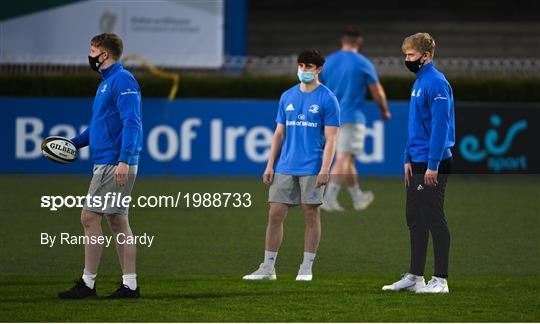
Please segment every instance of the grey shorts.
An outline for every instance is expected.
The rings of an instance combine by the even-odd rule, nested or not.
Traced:
[[[321,186],[320,188],[316,188],[316,181],[317,177],[316,175],[310,176],[300,176],[288,175],[276,173],[269,190],[269,202],[277,202],[292,205],[307,204],[318,205],[322,204],[322,199],[324,194],[325,186]]]
[[[83,209],[104,214],[128,214],[129,206],[132,202],[125,206],[121,203],[121,199],[124,197],[130,196],[136,177],[138,166],[136,165],[130,165],[129,170],[128,181],[126,185],[122,186],[117,185],[115,179],[115,174],[116,165],[100,164],[95,164],[93,168],[93,173],[88,192],[88,196],[90,196],[92,200],[90,201],[86,200]],[[100,202],[97,201],[99,198]]]
[[[366,128],[364,124],[345,123],[341,126],[339,131],[336,152],[342,152],[352,154],[357,156],[363,153]]]

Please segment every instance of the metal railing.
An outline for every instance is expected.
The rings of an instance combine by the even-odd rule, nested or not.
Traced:
[[[540,59],[536,58],[436,58],[435,63],[438,69],[449,75],[456,76],[489,76],[512,77],[540,77]],[[229,67],[239,67],[244,66],[247,73],[259,75],[281,75],[294,73],[296,69],[296,55],[290,56],[280,56],[257,58],[259,57],[252,57],[230,58],[228,61]],[[375,66],[379,75],[386,76],[397,76],[410,75],[410,72],[405,68],[402,57],[373,57],[371,60]]]
[[[447,75],[456,76],[488,76],[511,77],[540,77],[540,58],[471,58],[460,57],[456,58],[435,58],[435,65]],[[225,57],[222,68],[210,70],[190,69],[161,66],[157,66],[166,71],[185,73],[208,73],[231,74],[272,75],[290,75],[295,73],[296,67],[296,55],[283,55],[262,57],[248,56],[239,56]],[[38,63],[14,64],[0,63],[0,73],[9,74],[18,74],[23,73],[45,75],[72,74],[89,72],[89,68],[86,64],[80,65],[66,65]],[[380,76],[402,76],[410,74],[404,66],[402,57],[373,57],[371,58]],[[138,72],[145,72],[144,68],[139,65],[129,65],[128,66]]]

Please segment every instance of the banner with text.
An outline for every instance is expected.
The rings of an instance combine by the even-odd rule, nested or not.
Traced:
[[[470,174],[498,173],[523,173],[527,174],[540,173],[540,154],[538,148],[538,139],[540,139],[540,104],[484,104],[462,103],[456,113],[456,131],[457,143],[454,149],[454,172]]]
[[[218,68],[223,64],[224,42],[224,1],[185,1],[171,0],[149,1],[113,1],[85,0],[22,16],[0,21],[0,35],[2,42],[0,50],[0,63],[86,64],[91,38],[100,33],[116,33],[123,39],[125,55],[134,54],[142,55],[152,63],[158,65],[194,68]]]
[[[176,100],[171,102],[159,99],[145,99],[143,103],[144,140],[139,169],[139,174],[208,175],[260,175],[264,171],[274,130],[278,101],[270,100]],[[84,130],[90,121],[92,99],[56,98],[0,98],[0,131],[4,152],[0,164],[0,173],[88,173],[92,171],[88,148],[81,149],[78,161],[68,165],[58,165],[42,157],[40,150],[41,141],[47,136],[58,135],[70,138]],[[393,116],[391,121],[383,123],[375,104],[369,103],[365,110],[368,121],[367,125],[365,154],[359,157],[359,170],[361,174],[400,175],[402,168],[402,154],[406,137],[407,102],[391,102],[390,106]]]
[[[143,103],[143,116],[144,138],[139,170],[140,174],[205,175],[260,175],[265,168],[274,128],[278,102],[273,100],[216,100],[188,99],[169,101],[158,99],[145,99]],[[537,148],[537,140],[540,136],[540,109],[537,105],[456,103],[456,145],[453,150],[456,173],[540,173],[540,155]],[[57,165],[42,157],[39,144],[46,136],[57,135],[71,138],[85,129],[90,120],[92,99],[56,98],[0,98],[0,136],[2,140],[3,156],[0,160],[0,173],[87,173],[92,171],[88,148],[82,149],[78,160],[70,165]],[[382,121],[376,105],[370,101],[364,110],[367,118],[366,144],[364,154],[358,157],[357,164],[361,175],[402,175],[402,154],[407,134],[408,103],[404,101],[394,101],[389,103],[393,118],[387,122]]]

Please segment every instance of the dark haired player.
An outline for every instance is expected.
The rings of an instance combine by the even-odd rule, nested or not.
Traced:
[[[304,258],[296,278],[297,281],[312,281],[312,266],[319,244],[321,233],[320,210],[325,186],[329,179],[329,169],[334,156],[339,125],[339,104],[333,93],[326,87],[320,83],[318,77],[323,67],[324,57],[316,50],[305,50],[298,57],[298,76],[300,83],[285,91],[281,96],[276,120],[277,124],[271,145],[268,163],[263,175],[263,182],[269,186],[269,209],[264,260],[258,270],[242,278],[246,280],[276,280],[276,272],[274,266],[283,237],[283,223],[290,207],[301,204],[305,219]]]
[[[371,191],[361,191],[358,181],[358,173],[355,163],[355,156],[361,155],[364,150],[364,142],[366,130],[366,119],[364,115],[366,88],[370,91],[372,97],[379,107],[382,118],[386,120],[391,118],[384,89],[380,83],[374,67],[368,58],[358,52],[363,44],[363,36],[361,31],[354,27],[348,27],[344,32],[341,38],[341,50],[334,52],[329,56],[320,80],[335,94],[339,101],[341,112],[341,127],[337,143],[336,154],[336,159],[332,168],[332,178],[328,186],[321,208],[327,211],[344,211],[338,202],[338,195],[342,185],[346,186],[352,199],[355,210],[365,210],[375,198]]]

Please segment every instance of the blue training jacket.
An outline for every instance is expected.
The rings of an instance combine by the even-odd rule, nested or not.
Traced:
[[[106,164],[117,165],[120,161],[132,165],[137,165],[142,147],[142,120],[141,115],[142,111],[141,96],[139,85],[131,73],[123,68],[122,64],[118,62],[99,72],[103,81],[99,85],[95,98],[92,110],[92,116],[90,124],[86,130],[72,140],[78,149],[89,145],[92,160],[96,164]]]
[[[410,103],[408,126],[408,138],[404,154],[404,163],[413,162],[428,162],[428,169],[437,170],[439,165],[440,161],[452,157],[451,149],[455,143],[455,135],[454,102],[452,88],[444,75],[435,68],[432,61],[422,67],[416,74],[417,78],[413,86]]]

